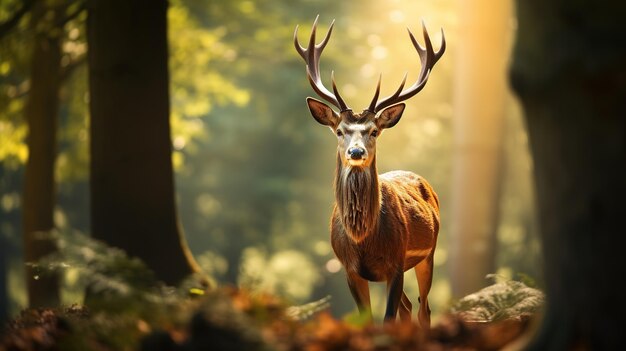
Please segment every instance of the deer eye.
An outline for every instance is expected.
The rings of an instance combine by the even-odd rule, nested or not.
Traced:
[[[343,132],[339,129],[336,130],[336,135],[339,137],[343,136]]]
[[[377,129],[373,129],[375,130],[371,131],[370,136],[375,138],[376,137],[378,136],[379,132]]]

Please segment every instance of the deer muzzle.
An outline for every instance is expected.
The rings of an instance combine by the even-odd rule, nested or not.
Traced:
[[[366,151],[364,148],[360,147],[352,147],[347,150],[347,155],[348,163],[351,165],[356,166],[360,166],[364,164],[366,160]]]

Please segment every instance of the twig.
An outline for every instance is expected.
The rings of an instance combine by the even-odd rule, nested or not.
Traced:
[[[0,40],[10,32],[20,21],[25,14],[29,11],[36,0],[24,0],[22,7],[15,12],[10,18],[0,24]]]

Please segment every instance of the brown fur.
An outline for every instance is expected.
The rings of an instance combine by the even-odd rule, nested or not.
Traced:
[[[427,298],[432,278],[432,263],[439,227],[439,206],[436,194],[426,180],[410,172],[398,171],[377,175],[375,156],[369,166],[361,169],[345,166],[338,154],[335,178],[335,193],[336,201],[331,221],[331,242],[336,255],[343,265],[348,275],[349,284],[361,311],[367,311],[369,307],[369,293],[365,291],[367,284],[360,280],[379,281],[387,281],[390,291],[385,318],[394,319],[400,306],[402,316],[410,315],[410,302],[402,290],[401,282],[404,271],[416,267],[416,271],[420,285],[420,323],[425,326],[429,325],[430,315]]]

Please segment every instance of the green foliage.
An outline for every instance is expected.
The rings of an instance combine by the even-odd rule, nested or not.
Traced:
[[[271,257],[267,257],[267,253],[255,248],[248,248],[243,252],[238,283],[240,286],[254,290],[277,295],[295,301],[303,301],[309,298],[315,285],[319,282],[320,279],[317,267],[311,262],[307,255],[299,251],[293,250],[285,250],[274,253]]]
[[[15,170],[26,161],[28,153],[25,143],[26,127],[22,119],[23,108],[25,100],[24,95],[28,88],[28,67],[30,50],[29,41],[32,35],[26,29],[28,21],[22,20],[12,31],[0,40],[0,164],[10,169]],[[9,18],[18,7],[19,1],[3,1],[0,5],[0,22]]]
[[[473,294],[467,295],[454,304],[451,311],[458,314],[463,319],[469,321],[486,322],[528,318],[536,313],[543,306],[545,298],[544,293],[537,289],[528,286],[522,282],[511,280],[502,280]],[[496,278],[490,274],[489,278]]]
[[[172,108],[171,113],[172,139],[175,152],[174,157],[174,168],[182,168],[184,160],[182,150],[189,152],[195,152],[198,147],[192,143],[197,139],[206,139],[209,135],[202,118],[210,114],[213,110],[215,105],[221,106],[231,104],[241,107],[246,105],[250,99],[249,92],[240,88],[223,73],[229,65],[233,65],[237,59],[237,51],[230,45],[223,40],[227,30],[223,27],[211,28],[204,28],[198,25],[197,21],[191,16],[188,9],[179,1],[173,1],[168,11],[168,17],[170,56],[171,100]]]
[[[136,258],[129,257],[123,251],[74,231],[69,231],[61,233],[57,232],[47,234],[57,240],[58,252],[48,256],[39,262],[29,263],[36,267],[42,275],[49,271],[56,270],[62,273],[70,272],[73,277],[73,283],[80,291],[88,288],[90,294],[106,300],[113,296],[117,299],[125,299],[158,300],[157,296],[162,295],[161,286],[152,272],[143,262]]]
[[[62,349],[73,350],[82,350],[95,339],[107,349],[117,350],[136,349],[138,340],[155,325],[162,326],[179,324],[188,318],[187,311],[192,303],[192,289],[205,289],[199,281],[192,276],[178,288],[166,286],[158,281],[153,273],[143,262],[136,258],[128,257],[125,252],[107,245],[77,232],[49,233],[56,239],[59,251],[34,264],[41,275],[54,270],[73,277],[73,288],[82,292],[87,291],[86,301],[88,318],[77,318],[69,311],[62,312],[75,333],[71,339],[64,341]]]
[[[66,15],[74,17],[65,24],[63,33],[49,28],[54,26],[48,21],[43,21],[33,28],[29,25],[29,14],[25,15],[15,28],[0,40],[0,93],[0,162],[11,169],[15,169],[23,165],[27,158],[26,136],[27,132],[23,117],[23,107],[29,91],[30,56],[33,36],[38,32],[43,32],[47,35],[62,36],[64,40],[63,55],[61,62],[62,78],[66,82],[71,79],[74,69],[83,62],[86,51],[83,28],[86,15],[84,11],[80,12],[83,1],[60,0],[46,2],[52,5],[64,5]],[[72,148],[72,152],[82,152],[83,159],[86,151],[85,137],[76,132],[75,123],[85,122],[86,101],[83,101],[87,85],[79,86],[70,83],[65,85],[66,89],[62,92],[60,97],[61,103],[62,127],[68,122],[68,128],[61,128],[60,139],[61,153],[64,157],[65,145],[76,143]],[[0,6],[0,18],[10,16],[17,7],[15,1],[5,1]],[[78,167],[72,167],[83,171],[83,177],[86,170],[86,162]],[[74,95],[79,96],[81,101],[78,105],[72,99]],[[86,75],[82,73],[81,75],[86,84]],[[73,16],[78,12],[80,16]]]
[[[371,323],[371,319],[367,313],[361,313],[357,310],[359,309],[354,309],[354,310],[343,317],[343,321],[344,320],[346,324],[357,327],[363,327]]]
[[[0,158],[6,162],[8,167],[15,168],[18,164],[26,161],[28,154],[28,150],[24,142],[26,134],[26,125],[16,125],[0,120]],[[21,110],[21,106],[19,107],[13,107],[17,110]]]

